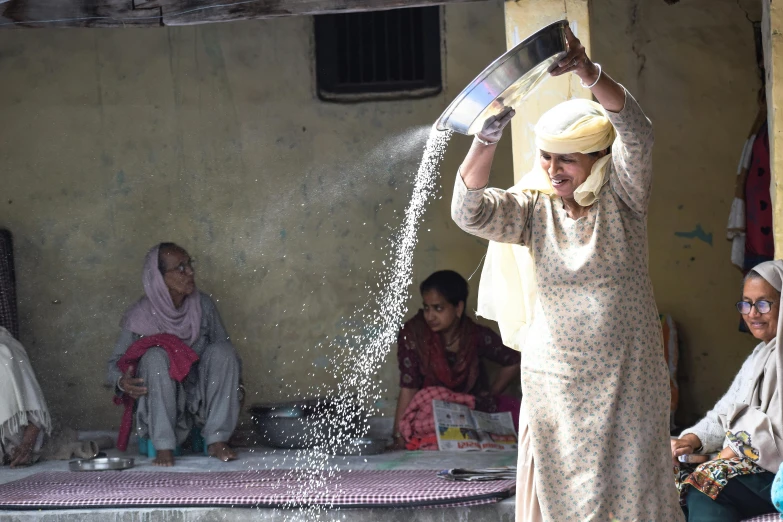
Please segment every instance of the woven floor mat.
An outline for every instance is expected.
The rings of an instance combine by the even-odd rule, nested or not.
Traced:
[[[744,520],[743,522],[777,522],[781,521],[781,516],[777,512],[773,514],[769,514],[756,517],[749,519]]]
[[[446,481],[436,476],[437,471],[423,470],[361,471],[310,474],[302,471],[280,470],[203,473],[106,471],[102,472],[44,472],[0,486],[0,509],[58,509],[163,506],[173,507],[202,506],[263,507],[289,508],[312,505],[336,508],[451,506],[475,505],[496,502],[514,494],[515,480],[470,483]]]

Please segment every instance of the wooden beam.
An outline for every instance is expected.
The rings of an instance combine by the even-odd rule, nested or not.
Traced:
[[[252,0],[238,3],[229,7],[216,7],[229,3],[222,0],[149,0],[161,4],[166,4],[163,11],[164,25],[188,25],[215,22],[221,22],[286,16],[326,14],[427,6],[459,2],[476,1],[474,0]]]
[[[186,25],[287,16],[394,9],[408,7],[416,7],[482,0],[6,0],[0,0],[0,28],[25,27],[137,27],[141,26]]]
[[[119,27],[162,26],[162,12],[161,8],[147,9],[133,9],[132,0],[11,0],[0,4],[0,28],[19,27]]]

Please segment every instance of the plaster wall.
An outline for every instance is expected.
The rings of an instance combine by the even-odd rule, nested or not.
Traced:
[[[418,100],[338,104],[319,102],[314,87],[313,18],[301,17],[161,29],[53,29],[0,31],[0,222],[14,233],[22,341],[26,346],[54,414],[78,429],[117,427],[121,411],[111,405],[112,391],[104,386],[105,362],[115,340],[122,312],[142,293],[140,274],[144,253],[160,240],[181,243],[197,260],[197,283],[214,298],[243,360],[249,403],[307,395],[335,386],[330,366],[333,353],[317,346],[325,340],[368,324],[347,318],[367,301],[387,252],[391,230],[401,222],[428,129],[452,98],[505,47],[502,1],[452,5],[443,10],[444,90],[439,96]],[[433,270],[449,268],[470,276],[483,255],[483,244],[459,231],[448,215],[454,174],[471,141],[467,137],[455,136],[442,166],[444,184],[424,220],[412,278],[416,285]],[[393,412],[398,375],[393,351],[378,374],[385,392],[377,405],[383,412]],[[495,165],[504,186],[512,184],[510,144],[503,145]],[[412,285],[411,314],[419,301],[417,287]]]
[[[680,391],[679,424],[686,427],[706,412],[726,389],[756,340],[738,332],[739,318],[732,304],[739,298],[741,274],[730,262],[730,245],[724,234],[733,194],[739,155],[757,111],[757,94],[761,86],[756,61],[752,20],[761,20],[761,2],[750,0],[735,2],[684,1],[671,6],[662,1],[583,0],[518,0],[506,2],[506,34],[509,48],[541,26],[566,17],[593,59],[603,65],[603,70],[629,89],[654,123],[656,138],[654,158],[655,178],[649,216],[650,271],[660,312],[672,314],[679,326],[681,359],[679,371]],[[512,124],[515,180],[528,172],[537,154],[532,126],[541,114],[562,100],[589,95],[574,77],[549,80],[519,109]]]
[[[783,89],[783,69],[781,65],[782,49],[781,30],[783,26],[783,12],[779,4],[774,4],[769,0],[761,0],[763,14],[762,29],[766,78],[766,100],[773,100],[768,105],[768,112],[772,177],[770,190],[772,196],[773,216],[780,216],[783,211],[783,188],[783,147],[782,138],[783,116],[779,109],[780,94]],[[773,219],[773,226],[775,242],[776,258],[780,259],[783,254],[783,222],[779,219]]]
[[[761,2],[688,0],[670,6],[662,1],[594,0],[591,5],[591,32],[594,59],[633,93],[655,125],[654,182],[649,218],[650,271],[660,311],[672,314],[679,326],[681,342],[679,423],[687,426],[704,414],[725,391],[756,342],[751,336],[738,332],[739,318],[733,305],[740,297],[741,274],[730,262],[730,243],[724,238],[740,152],[757,112],[757,96],[761,83],[756,63],[754,37],[750,20],[761,20]]]
[[[197,258],[199,286],[213,295],[243,360],[250,402],[280,399],[335,385],[329,369],[331,353],[316,347],[325,339],[364,325],[346,320],[375,287],[377,266],[387,257],[387,242],[405,207],[428,126],[467,83],[506,47],[502,1],[453,5],[444,9],[444,92],[429,99],[340,105],[318,101],[314,88],[312,18],[290,18],[164,29],[0,30],[0,223],[15,234],[22,336],[55,415],[82,429],[117,427],[120,411],[110,406],[111,391],[103,386],[104,364],[116,336],[122,311],[141,294],[140,270],[144,252],[157,241],[179,241]],[[734,306],[741,274],[729,263],[729,243],[723,239],[739,153],[756,111],[757,78],[751,25],[742,9],[750,2],[687,0],[670,7],[661,1],[594,0],[589,7],[592,56],[638,98],[656,126],[655,183],[649,219],[651,271],[659,307],[679,321],[682,341],[680,422],[687,423],[705,411],[725,389],[754,342],[738,332]],[[470,276],[482,257],[485,243],[459,232],[448,215],[454,173],[471,140],[455,135],[446,154],[440,191],[425,217],[414,263],[414,284],[436,269],[451,268]],[[392,351],[378,372],[384,395],[376,406],[390,414],[397,391],[396,360]],[[511,140],[503,140],[495,163],[492,184],[504,187],[513,184]],[[419,299],[414,285],[409,315]],[[470,281],[474,306],[477,275]]]

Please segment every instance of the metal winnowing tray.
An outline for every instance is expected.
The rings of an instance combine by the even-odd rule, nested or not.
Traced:
[[[508,107],[515,108],[546,79],[567,50],[565,28],[568,24],[568,20],[560,20],[545,27],[530,36],[495,60],[476,77],[451,103],[435,123],[438,130],[449,130],[472,136],[482,130],[487,119],[500,113]]]

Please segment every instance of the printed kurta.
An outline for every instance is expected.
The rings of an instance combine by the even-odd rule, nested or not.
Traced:
[[[520,419],[520,456],[517,513],[517,522],[548,521],[650,521],[683,521],[675,487],[668,432],[670,393],[668,373],[663,355],[662,335],[649,274],[646,218],[652,178],[653,126],[628,92],[622,112],[608,114],[619,135],[613,145],[608,181],[585,216],[575,221],[568,216],[559,197],[540,194],[537,198],[527,193],[517,196],[498,189],[468,190],[458,174],[451,213],[459,226],[472,234],[494,241],[529,245],[535,264],[538,294],[532,323],[522,352],[521,373],[523,397]]]

